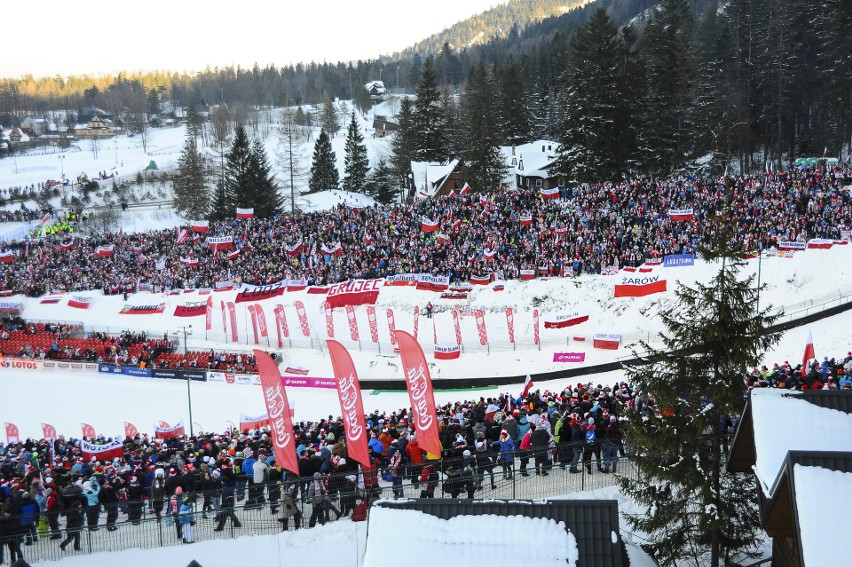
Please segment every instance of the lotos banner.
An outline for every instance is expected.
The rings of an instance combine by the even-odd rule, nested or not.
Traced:
[[[434,344],[434,358],[437,360],[447,360],[460,358],[461,347],[458,344],[454,345],[442,345]]]
[[[324,302],[324,310],[326,319],[327,333],[328,338],[334,338],[334,329],[333,310],[329,301]]]
[[[395,332],[395,320],[393,310],[389,308],[386,312],[389,331],[392,346],[395,348],[397,347]]]
[[[343,419],[347,450],[349,456],[365,466],[369,466],[370,460],[367,435],[367,429],[364,416],[363,402],[357,372],[348,351],[338,342],[330,340],[327,342],[335,379]]]
[[[262,305],[258,304],[259,305],[255,305],[255,310],[260,336],[263,337],[268,338],[268,329],[265,316]]]
[[[260,416],[248,416],[244,414],[240,415],[239,429],[244,434],[250,430],[268,426],[269,424],[268,416],[264,414]]]
[[[259,344],[258,327],[256,311],[255,308],[257,307],[253,304],[249,304],[247,308],[249,313],[253,332],[254,342],[255,345]]]
[[[150,314],[163,313],[167,304],[161,302],[160,304],[140,305],[125,305],[120,312],[120,314]]]
[[[138,435],[138,431],[137,427],[133,424],[125,421],[124,424],[124,434],[125,438],[129,439],[133,439]]]
[[[5,422],[5,426],[7,441],[10,444],[19,442],[19,431],[18,427],[14,424],[9,422]]]
[[[259,286],[247,284],[243,284],[235,299],[236,303],[257,301],[280,296],[286,291],[286,279],[272,284]]]
[[[235,306],[234,302],[227,302],[226,305],[228,312],[230,322],[231,330],[231,338],[233,342],[238,342],[238,334],[236,314]]]
[[[302,332],[305,337],[310,337],[310,329],[307,318],[306,313],[305,307],[302,301],[295,301],[294,303],[300,323],[301,328]]]
[[[553,362],[580,363],[585,362],[585,352],[570,352],[566,353],[560,352],[555,352],[553,358]]]
[[[658,276],[623,276],[620,284],[615,284],[615,290],[614,297],[642,297],[657,293],[665,292],[667,289],[667,281]]]
[[[540,345],[540,340],[539,317],[539,313],[538,309],[534,309],[533,314],[533,320],[534,342],[535,345]]]
[[[333,309],[350,305],[375,304],[383,283],[381,279],[376,280],[352,280],[345,282],[332,285],[328,287],[327,300]]]
[[[206,315],[207,309],[207,302],[190,302],[183,305],[176,306],[174,316],[179,317],[191,317],[203,315]]]
[[[374,306],[371,305],[367,307],[368,322],[371,339],[372,343],[378,343],[378,329],[377,322],[376,311]]]
[[[123,442],[116,440],[105,444],[99,445],[82,440],[80,442],[80,448],[84,461],[88,462],[93,460],[103,462],[111,461],[116,458],[123,458],[125,454]]]
[[[43,439],[49,439],[53,440],[57,438],[57,435],[55,427],[53,425],[42,423]]]
[[[347,319],[349,324],[351,340],[356,342],[360,340],[359,330],[355,312],[354,310],[354,306],[350,305],[346,305],[346,311]]]
[[[414,310],[413,331],[413,335],[416,339],[418,338],[419,322],[420,310],[419,306],[415,306]]]
[[[411,335],[403,331],[395,331],[396,341],[399,345],[400,355],[404,372],[412,410],[412,418],[416,431],[419,446],[438,459],[442,453],[442,447],[439,436],[437,414],[429,369],[421,347]]]
[[[617,334],[595,334],[593,337],[593,347],[599,349],[616,350],[619,348],[621,340],[621,335]]]
[[[484,313],[482,310],[475,310],[475,317],[480,343],[483,347],[488,343]]]
[[[452,312],[452,316],[456,341],[458,346],[462,344],[462,337],[460,328],[460,324],[458,312],[455,308]]]
[[[176,437],[185,436],[185,429],[182,420],[173,427],[168,427],[168,423],[160,422],[155,429],[155,439],[171,439]]]
[[[279,370],[269,354],[259,349],[255,349],[254,352],[258,369],[271,432],[270,436],[273,446],[274,457],[278,465],[298,475],[299,470],[295,446],[295,438],[290,413],[289,403]]]
[[[545,318],[544,327],[547,328],[563,328],[579,324],[588,321],[590,315],[584,314],[582,315],[578,312],[573,312],[569,313],[562,313],[553,315],[549,315]]]
[[[514,322],[514,316],[512,307],[507,307],[506,310],[507,325],[509,342],[513,344],[515,343]]]

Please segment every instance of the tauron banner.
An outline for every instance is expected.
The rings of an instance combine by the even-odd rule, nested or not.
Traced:
[[[231,337],[233,342],[238,342],[238,334],[236,314],[235,305],[233,302],[227,302],[226,306],[228,310],[231,328]]]
[[[120,312],[122,314],[148,314],[163,313],[167,304],[161,302],[160,304],[142,305],[125,305]]]
[[[665,292],[667,289],[667,281],[657,276],[623,276],[620,283],[615,285],[614,297],[642,297],[657,293]]]
[[[255,356],[258,369],[271,431],[270,436],[273,446],[274,457],[278,465],[298,475],[299,470],[295,446],[295,440],[289,408],[289,403],[279,370],[269,354],[259,349],[254,349]]]
[[[339,343],[333,340],[328,340],[327,343],[337,387],[346,438],[346,446],[349,457],[366,466],[370,465],[370,460],[367,436],[367,429],[364,416],[363,402],[357,372],[348,351]]]
[[[116,458],[124,458],[124,446],[122,442],[117,440],[104,444],[98,445],[82,440],[80,442],[80,448],[84,462],[90,462],[93,458],[95,461],[106,462],[111,461]]]
[[[484,313],[482,310],[475,310],[475,316],[479,338],[481,346],[484,346],[488,343]]]
[[[416,430],[418,443],[421,448],[433,454],[435,458],[439,458],[442,452],[442,447],[439,436],[437,414],[429,369],[421,347],[411,335],[398,329],[395,333],[396,341],[399,345],[399,350],[404,372],[412,410],[412,418]]]
[[[247,284],[243,284],[235,300],[236,303],[256,301],[262,300],[283,295],[286,288],[286,281],[282,280],[273,284],[258,286]]]
[[[356,342],[360,340],[360,336],[359,331],[358,324],[354,308],[355,307],[351,305],[347,305],[346,308],[347,319],[349,324],[351,340],[356,341]]]
[[[381,279],[376,280],[352,280],[345,282],[332,285],[328,287],[327,301],[333,309],[350,305],[375,304],[383,283]]]
[[[377,319],[375,307],[371,305],[367,307],[368,322],[369,324],[369,329],[371,337],[371,341],[374,343],[378,343],[378,332]]]
[[[161,422],[155,429],[155,439],[170,439],[185,435],[185,429],[182,421],[181,421],[173,427],[162,427],[162,425],[169,425]]]
[[[305,307],[302,301],[295,301],[294,305],[296,309],[300,324],[302,332],[305,337],[311,337],[310,329],[307,318],[306,311]]]
[[[190,302],[183,305],[176,306],[174,316],[179,317],[189,317],[205,315],[207,310],[207,302]]]

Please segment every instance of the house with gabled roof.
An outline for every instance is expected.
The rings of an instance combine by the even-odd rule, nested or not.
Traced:
[[[836,533],[825,534],[828,527],[845,524],[845,518],[832,523],[830,517],[841,513],[844,517],[852,507],[852,393],[845,391],[794,391],[759,388],[752,391],[737,427],[727,463],[729,472],[754,473],[757,483],[757,500],[762,527],[772,540],[772,565],[778,567],[811,567],[832,564],[832,560],[847,555],[845,540]]]
[[[557,149],[559,144],[553,141],[545,140],[536,140],[525,144],[509,146],[502,146],[500,150],[509,171],[503,187],[543,189],[549,189],[559,187],[565,187],[565,181],[563,177],[551,175],[549,171],[558,158]]]
[[[457,194],[465,182],[460,168],[461,160],[455,158],[444,163],[428,162],[411,162],[412,178],[411,182],[416,200],[431,197],[445,196],[454,190]]]

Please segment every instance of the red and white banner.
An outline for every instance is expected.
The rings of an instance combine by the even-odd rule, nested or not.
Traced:
[[[225,291],[229,291],[233,289],[233,282],[230,280],[223,280],[219,281],[216,281],[214,285],[214,291],[219,292]]]
[[[558,187],[557,188],[541,189],[541,195],[542,199],[547,200],[551,200],[560,198],[560,191]]]
[[[675,221],[681,221],[692,220],[694,217],[694,212],[692,208],[687,209],[669,209],[669,216],[670,220]]]
[[[286,255],[291,256],[298,256],[304,245],[303,240],[300,238],[299,242],[291,246],[286,244],[283,247]]]
[[[136,426],[130,422],[124,421],[124,437],[128,439],[134,439],[138,434],[138,430]]]
[[[434,344],[434,358],[437,360],[448,360],[460,358],[461,346],[457,344],[455,345],[442,345]]]
[[[269,420],[266,414],[258,416],[248,416],[244,414],[240,415],[239,427],[240,431],[244,434],[253,429],[258,429],[269,425]]]
[[[93,461],[108,462],[116,458],[123,458],[125,455],[123,442],[117,440],[104,444],[98,445],[82,440],[80,442],[80,448],[83,459],[87,462]]]
[[[804,251],[808,246],[808,244],[804,242],[794,241],[778,241],[778,249],[781,251]]]
[[[571,312],[569,313],[562,313],[550,315],[545,318],[544,327],[547,328],[563,328],[573,326],[588,321],[590,315],[586,314],[581,314],[578,312]]]
[[[185,429],[182,420],[173,427],[168,427],[167,424],[162,422],[155,428],[155,439],[171,439],[176,437],[185,436]],[[167,427],[161,427],[165,424]]]
[[[375,307],[374,308],[372,305],[367,307],[367,311],[369,328],[372,343],[378,343],[378,332],[377,319]]]
[[[57,438],[57,434],[56,430],[54,426],[46,423],[42,423],[41,425],[43,433],[43,439],[49,439],[54,440]]]
[[[298,475],[299,471],[298,462],[295,447],[295,440],[290,413],[290,406],[280,373],[275,363],[267,353],[256,348],[254,351],[264,397],[271,432],[270,436],[273,446],[274,457],[278,465]]]
[[[15,258],[14,252],[10,251],[3,251],[1,252],[0,253],[0,263],[6,263],[13,262]]]
[[[189,236],[189,232],[184,229],[178,229],[178,227],[175,227],[176,235],[176,245],[182,244]]]
[[[209,230],[209,221],[205,220],[190,220],[190,227],[193,232],[202,233],[207,233]]]
[[[362,396],[357,373],[349,353],[340,343],[329,339],[327,343],[333,369],[342,415],[348,456],[364,465],[369,466],[370,460],[368,441],[368,430],[365,422]]]
[[[381,279],[375,280],[351,280],[347,282],[340,283],[329,286],[328,291],[328,302],[333,309],[350,305],[375,304],[383,283]]]
[[[235,303],[233,302],[227,302],[226,306],[229,314],[230,323],[231,327],[231,337],[233,342],[238,342],[238,334],[236,314]]]
[[[238,303],[262,300],[283,295],[286,288],[286,279],[272,284],[259,286],[247,284],[242,285],[239,292],[236,297],[235,302]]]
[[[465,182],[459,193],[460,196],[466,195],[471,189],[470,185],[466,182]]]
[[[94,438],[97,436],[94,427],[89,424],[85,423],[81,423],[82,436],[85,438]]]
[[[68,306],[81,309],[87,309],[91,303],[92,299],[91,297],[79,296],[77,295],[73,295],[69,297]]]
[[[483,251],[483,259],[487,261],[493,261],[495,257],[495,251],[491,249],[487,248],[486,247]]]
[[[333,339],[335,335],[334,334],[334,330],[333,311],[330,302],[326,301],[324,304],[324,309],[326,320],[327,332],[327,336]]]
[[[449,276],[434,276],[430,274],[416,274],[417,277],[416,282],[416,289],[421,290],[439,292],[445,291],[449,286]]]
[[[189,267],[198,267],[199,263],[198,259],[190,257],[179,257],[179,261],[181,265]]]
[[[462,338],[458,313],[458,311],[454,309],[452,312],[452,316],[454,328],[455,337],[458,345],[462,345]]]
[[[212,319],[213,307],[212,296],[207,296],[205,319],[205,330],[208,331],[212,330]]]
[[[810,239],[807,243],[807,249],[830,249],[834,244],[834,240],[828,239],[818,239]]]
[[[307,279],[291,279],[286,281],[286,292],[293,292],[305,290],[307,287]]]
[[[534,340],[534,344],[540,346],[540,340],[539,317],[539,313],[538,309],[534,309],[533,314],[533,322]]]
[[[439,225],[438,221],[434,221],[424,216],[421,219],[421,230],[424,232],[433,232],[437,231]]]
[[[815,350],[812,336],[812,332],[809,330],[807,342],[803,357],[802,366],[802,377],[806,376],[808,371],[809,365],[812,361],[816,359]]]
[[[414,311],[413,331],[413,335],[417,340],[418,336],[419,322],[420,310],[419,306],[415,306]]]
[[[412,410],[412,418],[416,431],[419,446],[430,453],[437,459],[442,454],[442,448],[439,436],[437,414],[429,369],[422,350],[420,346],[412,336],[406,332],[397,330],[395,334],[395,340],[398,344]]]
[[[295,301],[294,304],[300,324],[303,336],[307,337],[311,337],[310,329],[307,318],[306,311],[305,307],[302,301]]]
[[[484,314],[483,310],[475,310],[475,316],[477,327],[480,343],[483,346],[488,343]]]
[[[266,321],[265,314],[263,310],[262,305],[256,303],[255,310],[259,332],[261,337],[268,337],[268,329]]]
[[[521,226],[530,226],[532,223],[532,215],[530,214],[524,214],[519,217],[519,221]]]
[[[323,244],[321,247],[321,252],[324,254],[338,256],[338,257],[343,255],[343,250],[342,246],[339,242],[334,245],[330,246]]]
[[[53,293],[51,294],[43,295],[39,303],[42,304],[56,304],[60,302],[64,297],[65,293]]]
[[[223,331],[224,334],[227,335],[227,323],[226,308],[224,300],[220,301],[220,308],[222,313]]]
[[[397,346],[395,331],[395,323],[394,314],[392,309],[387,309],[386,313],[389,330],[391,344],[395,349]]]
[[[526,398],[534,385],[533,381],[530,374],[527,374],[525,380],[523,389],[521,395],[522,398]]]
[[[252,327],[254,340],[255,345],[259,344],[258,328],[257,317],[255,307],[256,309],[256,304],[249,304],[247,307]]]
[[[276,308],[278,312],[276,316],[278,321],[277,324],[280,330],[280,334],[285,338],[289,338],[289,330],[284,305],[278,304]]]
[[[616,350],[619,348],[621,340],[621,335],[617,334],[595,334],[593,337],[593,347],[599,349]]]
[[[204,315],[206,314],[207,306],[207,302],[191,302],[186,304],[176,306],[173,316],[178,317],[190,317]]]
[[[350,331],[350,336],[352,341],[359,341],[360,339],[358,324],[354,308],[355,307],[351,305],[346,305],[346,313]]]
[[[298,367],[293,367],[287,366],[284,371],[285,374],[290,374],[295,375],[306,376],[310,374],[310,370],[306,368]]]
[[[114,250],[114,245],[110,245],[106,246],[99,246],[96,248],[95,255],[99,257],[112,257]]]
[[[167,304],[161,302],[160,304],[140,305],[125,305],[120,312],[122,314],[148,314],[163,313]]]
[[[488,285],[491,280],[491,274],[485,276],[479,276],[471,275],[469,278],[469,283],[473,285]]]
[[[653,294],[667,291],[667,280],[662,279],[658,276],[644,276],[640,277],[632,276],[623,276],[620,283],[615,285],[614,297],[642,297]]]
[[[236,218],[247,219],[254,218],[254,208],[236,208]]]
[[[513,344],[515,343],[514,320],[514,315],[512,307],[507,307],[505,311],[507,320],[507,326],[509,342]]]
[[[223,236],[219,237],[207,237],[207,244],[210,250],[219,250],[232,249],[234,245],[232,236]]]
[[[18,427],[14,424],[9,422],[5,422],[5,427],[7,442],[9,444],[14,443],[18,443],[20,439],[19,431]]]
[[[535,279],[536,275],[535,270],[529,269],[520,270],[520,281],[527,281]]]

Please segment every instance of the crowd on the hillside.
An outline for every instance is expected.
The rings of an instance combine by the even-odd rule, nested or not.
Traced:
[[[823,357],[823,361],[814,360],[807,366],[806,371],[802,373],[802,363],[795,366],[786,361],[782,364],[775,363],[771,369],[766,365],[755,369],[744,378],[749,388],[760,387],[767,387],[800,390],[852,390],[852,350],[844,358],[833,358]]]
[[[715,229],[709,218],[719,215],[738,227],[734,237],[746,252],[771,247],[784,240],[837,239],[852,225],[852,198],[843,186],[851,181],[849,168],[794,169],[769,175],[698,179],[687,177],[648,179],[562,188],[557,199],[546,199],[535,189],[424,199],[414,204],[355,208],[341,204],[331,210],[300,215],[296,220],[284,214],[272,219],[239,219],[210,223],[209,233],[187,237],[178,245],[179,231],[165,230],[136,234],[110,233],[70,239],[65,235],[53,235],[28,243],[12,243],[16,261],[0,265],[0,287],[36,296],[51,290],[103,289],[107,293],[151,289],[213,287],[218,282],[265,284],[287,279],[305,279],[311,284],[323,285],[354,278],[376,278],[405,272],[427,272],[460,281],[495,274],[505,279],[519,278],[521,270],[534,270],[541,275],[563,274],[569,266],[575,273],[598,273],[606,266],[639,266],[647,258],[693,251],[699,243],[708,243]],[[206,237],[232,237],[233,250],[211,250]],[[693,209],[692,220],[670,220],[669,210]],[[426,220],[439,223],[436,231],[423,231]],[[180,262],[181,257],[199,262]]]

